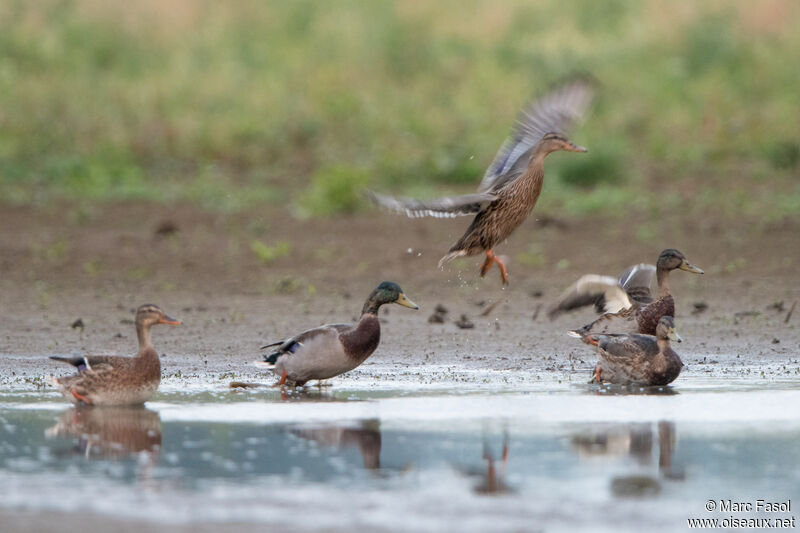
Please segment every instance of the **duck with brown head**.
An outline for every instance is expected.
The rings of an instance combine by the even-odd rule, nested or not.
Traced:
[[[51,357],[51,359],[71,364],[78,370],[76,374],[59,378],[51,377],[51,383],[55,386],[72,402],[90,405],[132,405],[141,404],[148,400],[159,387],[161,376],[159,356],[151,344],[150,328],[156,324],[179,325],[180,321],[170,317],[156,305],[146,304],[139,307],[136,313],[135,323],[139,345],[138,353],[134,357],[108,356]]]
[[[393,303],[414,309],[420,308],[406,297],[401,288],[394,282],[382,282],[369,296],[365,302],[359,321],[353,324],[330,324],[311,329],[287,339],[265,345],[261,349],[277,346],[276,350],[265,357],[263,361],[257,361],[255,365],[267,368],[281,377],[280,384],[285,384],[288,380],[301,387],[308,381],[328,379],[354,369],[366,360],[378,347],[380,340],[380,323],[377,316],[379,308],[385,304]]]
[[[703,270],[691,264],[681,252],[675,249],[664,249],[659,256],[656,265],[640,264],[629,267],[617,278],[594,274],[588,274],[581,277],[560,296],[557,302],[552,305],[549,311],[551,319],[567,311],[594,304],[596,309],[602,316],[581,328],[570,333],[576,337],[590,333],[601,333],[605,332],[655,334],[657,325],[662,316],[675,316],[675,303],[669,288],[669,273],[677,269],[703,275]],[[654,298],[649,289],[655,276],[659,294]]]
[[[600,357],[592,381],[596,383],[609,383],[622,385],[663,386],[669,384],[677,378],[681,371],[683,364],[679,356],[670,346],[670,339],[681,343],[681,339],[676,333],[674,319],[670,316],[663,316],[658,322],[655,336],[636,334],[586,334],[581,337],[584,343],[596,347]]]
[[[389,196],[371,193],[370,198],[382,207],[414,217],[428,216],[447,217],[462,215],[476,215],[467,231],[439,262],[439,268],[454,258],[485,253],[486,258],[481,268],[481,277],[485,275],[493,264],[498,264],[503,285],[509,283],[505,263],[493,253],[494,246],[503,242],[528,216],[536,204],[543,187],[545,157],[554,151],[586,152],[585,148],[573,144],[563,133],[582,117],[593,99],[595,82],[584,75],[564,83],[529,104],[522,112],[510,136],[503,144],[486,171],[477,192],[473,194],[422,201],[407,199],[399,200]]]

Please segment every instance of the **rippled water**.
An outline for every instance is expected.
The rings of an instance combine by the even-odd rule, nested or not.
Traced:
[[[398,531],[683,530],[689,517],[726,517],[703,509],[708,499],[784,500],[800,497],[800,412],[800,383],[741,388],[695,382],[657,395],[621,394],[613,390],[553,384],[528,391],[436,391],[435,395],[406,390],[332,390],[282,397],[277,390],[189,392],[168,388],[144,409],[71,408],[51,392],[0,392],[0,510],[89,511],[107,516],[142,519],[164,524],[194,522],[247,522],[303,529],[364,529]]]

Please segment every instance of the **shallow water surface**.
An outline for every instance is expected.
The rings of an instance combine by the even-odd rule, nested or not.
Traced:
[[[405,390],[364,390],[339,388],[282,396],[275,390],[193,392],[167,386],[146,408],[73,408],[51,392],[0,391],[0,509],[83,512],[162,523],[245,522],[295,529],[421,531],[686,530],[686,518],[726,518],[730,513],[706,512],[707,500],[785,501],[800,496],[800,416],[794,408],[800,401],[800,387],[791,382],[751,388],[724,387],[699,381],[650,395],[553,383],[530,391],[505,390],[426,394]],[[770,516],[791,517],[793,512]]]

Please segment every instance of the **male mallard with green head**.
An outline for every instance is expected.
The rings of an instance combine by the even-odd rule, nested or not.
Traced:
[[[359,321],[354,324],[330,324],[311,329],[290,338],[265,345],[261,349],[278,346],[277,350],[255,364],[268,368],[281,377],[279,385],[283,385],[289,380],[302,387],[307,381],[327,379],[349,371],[359,366],[375,351],[380,341],[380,325],[378,317],[378,310],[382,305],[392,303],[415,309],[420,308],[406,297],[401,288],[396,283],[385,281],[374,289],[364,304]]]
[[[596,310],[603,315],[583,328],[572,331],[571,335],[576,337],[593,332],[607,332],[655,334],[657,325],[662,316],[675,316],[675,303],[669,288],[669,272],[677,269],[693,273],[704,274],[703,270],[691,264],[680,251],[673,249],[665,249],[659,256],[656,265],[640,264],[627,268],[617,280],[611,277],[592,274],[584,275],[565,291],[549,311],[551,319],[561,313],[594,303]],[[652,298],[650,291],[650,286],[655,275],[659,292],[658,298]]]
[[[609,383],[622,385],[663,386],[669,384],[677,378],[681,371],[683,364],[677,353],[670,347],[670,340],[681,341],[675,330],[674,319],[670,316],[663,316],[658,322],[655,336],[636,334],[604,334],[588,333],[581,336],[583,342],[596,347],[600,355],[600,360],[596,367],[592,382],[597,383]]]
[[[476,194],[425,201],[409,199],[399,200],[389,196],[371,193],[372,200],[386,208],[415,218],[424,216],[451,217],[462,215],[476,215],[466,232],[439,262],[439,268],[454,258],[485,253],[486,258],[481,268],[481,276],[485,276],[492,264],[497,263],[503,284],[509,283],[505,263],[493,253],[493,247],[504,241],[528,216],[534,207],[542,190],[544,175],[544,158],[554,151],[586,152],[585,148],[573,144],[563,133],[585,113],[594,95],[594,85],[589,79],[579,78],[563,84],[527,106],[523,111],[511,135],[503,144],[486,171]]]
[[[155,324],[179,325],[181,322],[168,316],[156,305],[146,304],[139,307],[136,313],[135,322],[139,345],[138,353],[134,357],[114,356],[90,356],[68,357],[51,356],[51,359],[71,364],[78,370],[76,374],[58,378],[52,377],[51,381],[68,399],[77,404],[81,403],[89,405],[133,405],[145,403],[159,387],[161,377],[159,356],[151,344],[150,329]]]

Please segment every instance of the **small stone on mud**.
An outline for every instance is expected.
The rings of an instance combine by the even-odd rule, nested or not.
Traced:
[[[777,338],[773,338],[772,340],[772,344],[779,344],[780,342],[781,341]]]
[[[707,310],[709,305],[705,302],[694,302],[693,305],[693,309],[692,313],[693,315],[697,315]]]
[[[158,236],[167,236],[176,233],[179,229],[178,225],[174,221],[168,220],[164,220],[158,224],[155,230],[155,234]]]
[[[779,301],[767,306],[767,310],[772,310],[778,312],[784,312],[785,310],[783,301]]]
[[[444,314],[435,312],[429,316],[428,321],[430,323],[443,323],[445,322],[445,318]]]
[[[474,323],[470,321],[468,317],[464,314],[462,314],[459,320],[455,322],[456,326],[462,329],[470,329],[474,328]]]
[[[79,329],[83,330],[85,326],[85,325],[81,318],[77,318],[71,325],[71,329]]]
[[[437,313],[442,314],[446,314],[449,312],[447,308],[443,305],[441,304],[437,304],[434,310]]]
[[[531,297],[536,298],[540,298],[543,296],[543,292],[541,289],[537,289],[530,292]]]

